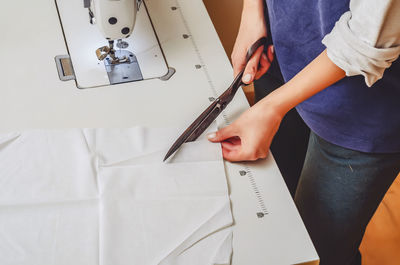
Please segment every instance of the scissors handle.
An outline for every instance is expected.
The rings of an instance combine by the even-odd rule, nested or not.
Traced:
[[[252,45],[248,50],[246,56],[246,64],[247,64],[258,48],[265,44],[267,40],[267,38],[265,37],[263,37],[259,39],[254,43]]]
[[[244,73],[245,68],[244,70],[243,68],[237,75],[234,80],[230,86],[219,98],[221,101],[223,105],[228,104],[233,98],[237,91],[242,85],[247,85],[241,81]],[[248,49],[246,56],[246,65],[250,60],[259,47],[260,47],[266,43],[266,37],[263,37],[259,39]]]

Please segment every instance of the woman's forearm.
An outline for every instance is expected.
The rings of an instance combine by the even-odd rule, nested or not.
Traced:
[[[257,104],[263,105],[263,107],[268,108],[274,107],[279,115],[283,116],[291,109],[324,89],[345,77],[345,72],[337,66],[329,59],[325,50],[301,71],[288,82],[271,93]]]
[[[243,2],[243,6],[244,8],[249,7],[257,7],[263,9],[264,5],[264,0],[244,0]]]

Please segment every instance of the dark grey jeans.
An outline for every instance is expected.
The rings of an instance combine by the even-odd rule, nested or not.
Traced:
[[[365,153],[348,149],[330,143],[311,132],[305,162],[295,195],[295,202],[320,257],[321,261],[320,265],[338,265],[361,264],[361,258],[358,249],[366,227],[386,192],[400,171],[400,153],[390,154],[377,154]]]

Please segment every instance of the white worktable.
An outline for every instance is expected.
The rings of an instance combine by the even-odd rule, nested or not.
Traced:
[[[54,56],[68,54],[54,1],[50,0],[22,1],[6,1],[0,10],[0,28],[2,59],[0,66],[0,131],[18,131],[37,128],[51,129],[91,127],[115,127],[124,128],[139,125],[155,127],[186,127],[209,103],[209,97],[216,96],[213,89],[219,94],[226,89],[232,80],[232,69],[202,1],[198,0],[147,0],[146,3],[155,29],[168,64],[176,69],[176,73],[168,82],[155,79],[132,83],[78,90],[74,81],[60,81],[57,73]],[[294,264],[303,263],[318,264],[318,257],[273,158],[270,155],[268,159],[246,165],[225,163],[230,192],[234,219],[234,251],[232,261],[233,265],[282,264]],[[226,116],[231,122],[249,106],[241,89],[226,110]],[[238,172],[250,170],[269,213],[262,218],[257,217],[260,205],[252,190],[248,175],[242,175]],[[190,38],[183,38],[182,34],[189,34]],[[219,121],[222,125],[224,121],[221,117]],[[175,11],[170,7],[178,7]]]

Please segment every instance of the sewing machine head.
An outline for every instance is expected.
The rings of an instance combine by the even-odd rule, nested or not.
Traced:
[[[140,6],[142,0],[90,0],[88,7],[89,11],[90,23],[96,25],[106,40],[108,40],[109,45],[100,47],[96,50],[96,54],[99,60],[105,60],[108,56],[111,64],[127,63],[131,58],[130,54],[120,52],[117,56],[114,46],[114,41],[117,40],[117,48],[124,49],[128,47],[128,43],[122,40],[129,37],[131,35],[135,25],[137,12]]]
[[[91,18],[91,24],[95,23],[98,27],[102,33],[105,38],[110,41],[115,40],[126,38],[130,36],[135,25],[136,15],[141,3],[141,0],[91,0],[89,10]]]

